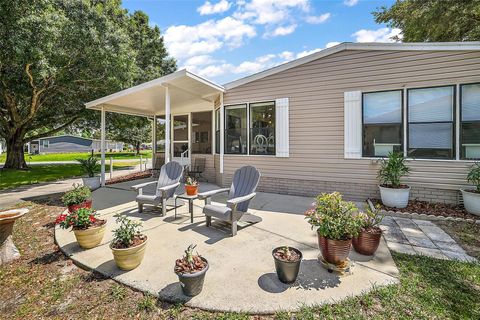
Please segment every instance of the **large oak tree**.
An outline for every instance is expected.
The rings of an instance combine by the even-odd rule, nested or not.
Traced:
[[[63,130],[79,119],[85,118],[89,111],[85,110],[84,103],[127,87],[146,79],[170,72],[175,69],[175,61],[168,58],[159,30],[148,26],[148,17],[140,13],[131,16],[122,8],[120,0],[18,0],[14,2],[6,1],[0,2],[0,91],[0,136],[5,139],[7,146],[6,168],[26,168],[23,151],[24,144],[32,140],[51,135]],[[141,30],[142,37],[134,30]],[[150,56],[161,52],[157,57]],[[147,39],[150,35],[156,39]],[[141,46],[137,41],[143,41]]]

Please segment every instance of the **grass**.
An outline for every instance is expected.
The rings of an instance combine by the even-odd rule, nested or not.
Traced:
[[[10,319],[43,319],[47,318],[62,319],[79,319],[104,318],[119,319],[131,318],[148,319],[222,319],[226,320],[247,319],[431,319],[480,319],[480,264],[439,260],[431,258],[393,253],[393,257],[400,271],[400,284],[375,289],[369,293],[347,299],[337,304],[314,307],[303,307],[296,313],[279,311],[276,315],[262,316],[252,316],[236,313],[212,313],[190,308],[182,305],[172,305],[119,284],[111,280],[75,267],[70,260],[63,255],[53,241],[53,219],[63,210],[57,197],[52,196],[33,203],[27,203],[31,211],[17,222],[14,229],[14,239],[22,254],[20,259],[11,264],[0,267],[0,310],[1,318]],[[478,237],[478,231],[472,228],[463,229],[461,238],[468,242],[470,238]],[[464,246],[463,240],[458,241]]]
[[[446,231],[453,239],[462,244],[462,246],[469,255],[474,257],[480,260],[480,225],[472,223],[464,222],[459,222],[437,221],[436,224]]]
[[[84,174],[79,164],[59,164],[57,165],[33,165],[27,170],[22,170],[0,169],[0,190],[18,187],[24,185],[28,185],[51,181],[60,180],[69,178],[83,176]],[[126,160],[114,163],[114,170],[118,170],[128,168],[139,164],[139,161]],[[109,167],[107,166],[106,170],[108,175]]]
[[[51,154],[25,155],[25,159],[27,163],[34,162],[44,162],[67,161],[74,161],[80,158],[88,158],[92,154],[88,152],[86,153],[73,153]],[[114,152],[112,153],[106,153],[107,161],[111,156],[115,159],[139,159],[139,155],[137,155],[133,152]],[[146,157],[151,157],[151,151],[141,151],[141,155],[145,158]],[[6,154],[2,154],[0,157],[0,163],[4,163],[6,158]],[[95,153],[96,156],[100,157],[100,153]]]

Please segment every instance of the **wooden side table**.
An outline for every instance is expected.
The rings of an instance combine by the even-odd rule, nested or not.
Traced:
[[[188,200],[189,204],[189,211],[191,218],[191,223],[193,223],[193,201],[197,199],[198,199],[198,195],[188,195],[185,193],[186,194],[177,195],[175,198],[175,218],[176,220],[177,213],[177,209],[176,200],[179,198],[184,200]]]

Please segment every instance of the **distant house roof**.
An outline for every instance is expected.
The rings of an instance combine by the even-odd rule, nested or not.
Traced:
[[[239,86],[289,69],[342,51],[349,50],[368,50],[372,51],[377,50],[410,51],[439,51],[472,50],[476,51],[480,50],[480,42],[447,42],[413,43],[355,43],[345,42],[337,45],[317,52],[309,55],[274,67],[233,81],[228,83],[224,84],[225,89],[229,90]]]

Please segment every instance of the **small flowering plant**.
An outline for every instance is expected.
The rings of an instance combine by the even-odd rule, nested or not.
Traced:
[[[379,225],[383,219],[384,215],[380,213],[380,205],[377,205],[372,211],[369,207],[366,211],[362,212],[359,212],[358,214],[363,231],[364,230],[366,230],[379,229]]]
[[[192,177],[187,177],[186,180],[185,185],[190,186],[198,186],[198,181]]]
[[[82,230],[87,229],[98,221],[97,216],[99,215],[92,209],[85,208],[81,208],[71,213],[66,214],[62,214],[56,218],[55,223],[59,225],[63,229],[68,229],[71,227],[76,230]]]
[[[311,225],[313,230],[316,228],[319,235],[332,240],[345,240],[357,236],[362,226],[360,217],[356,213],[358,210],[354,203],[345,201],[343,199],[339,192],[335,192],[331,193],[323,193],[317,197],[314,207],[306,211],[305,214],[307,220]]]

